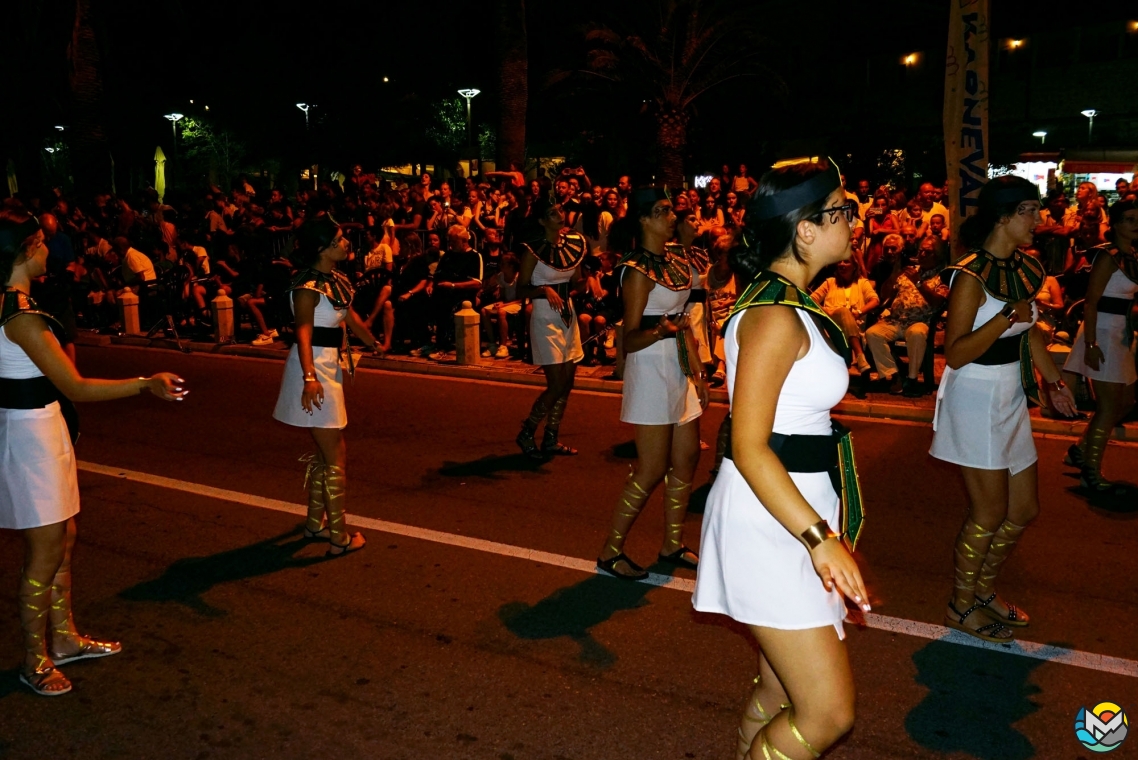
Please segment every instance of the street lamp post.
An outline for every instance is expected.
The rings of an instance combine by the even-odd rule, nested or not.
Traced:
[[[174,113],[166,114],[164,117],[171,121],[174,144],[174,155],[177,156],[177,136],[176,125],[178,121],[184,118],[183,114],[175,112]]]
[[[466,99],[466,103],[468,140],[468,147],[473,147],[471,113],[471,100],[480,93],[480,90],[471,88],[469,89],[461,89],[457,92]]]
[[[1088,128],[1088,144],[1092,142],[1093,136],[1093,125],[1094,117],[1098,114],[1094,108],[1081,111],[1081,114],[1085,116],[1089,119]]]
[[[297,107],[304,112],[305,116],[306,124],[306,131],[309,127],[309,110],[317,106],[314,104],[309,104],[301,102],[296,104]]]
[[[1041,145],[1045,144],[1045,140],[1047,133],[1046,131],[1033,131],[1033,136],[1041,139]]]

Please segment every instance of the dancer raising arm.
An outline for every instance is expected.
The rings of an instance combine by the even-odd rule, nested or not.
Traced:
[[[1047,351],[1040,330],[1034,328],[1039,312],[1034,300],[1046,277],[1040,262],[1016,249],[1030,244],[1040,219],[1040,199],[1034,183],[1011,175],[991,179],[979,192],[977,211],[962,223],[961,238],[973,250],[945,272],[952,277],[945,337],[946,370],[937,396],[931,456],[960,466],[969,499],[969,513],[956,541],[954,590],[946,612],[946,625],[988,642],[1006,643],[1015,638],[1010,627],[1027,626],[1028,615],[998,597],[993,587],[1000,568],[1029,523],[1039,513],[1036,456],[1026,398],[1038,401],[1033,364],[1051,388],[1049,396],[1057,411],[1067,417],[1076,415],[1074,399]]]
[[[72,613],[72,555],[76,540],[76,516],[80,506],[73,442],[79,433],[71,401],[106,401],[149,392],[166,400],[181,400],[185,395],[180,377],[167,373],[125,381],[82,378],[51,331],[62,327],[37,307],[28,294],[32,280],[46,273],[48,252],[39,222],[25,213],[0,211],[0,274],[6,285],[0,297],[0,528],[22,531],[25,545],[25,558],[17,594],[26,654],[18,679],[38,695],[59,696],[72,690],[72,684],[56,667],[77,660],[105,657],[123,651],[119,642],[94,640],[77,632]]]
[[[816,758],[853,726],[855,690],[842,627],[846,612],[843,595],[868,612],[867,593],[857,565],[838,535],[844,526],[839,492],[845,496],[851,548],[860,528],[860,502],[848,432],[832,421],[829,413],[848,390],[848,347],[841,329],[811,299],[806,289],[822,269],[850,257],[850,225],[858,206],[845,197],[835,164],[801,162],[765,173],[749,206],[743,245],[732,251],[737,279],[750,284],[739,298],[724,329],[728,389],[731,408],[731,445],[708,497],[693,606],[699,611],[725,614],[746,625],[760,649],[759,675],[738,727],[737,758]]]

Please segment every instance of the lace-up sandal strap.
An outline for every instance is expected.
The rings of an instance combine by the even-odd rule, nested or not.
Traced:
[[[61,696],[68,693],[73,689],[72,684],[63,673],[53,666],[47,664],[49,661],[41,657],[39,663],[36,668],[30,671],[21,670],[19,677],[20,682],[26,685],[37,695],[48,697]],[[64,686],[58,689],[48,688],[57,685]]]
[[[635,581],[642,580],[648,577],[648,573],[635,563],[630,560],[625,554],[620,553],[615,556],[606,560],[598,558],[597,563],[597,568],[609,575],[624,580]],[[616,570],[617,563],[624,562],[631,572],[627,573]]]
[[[818,758],[822,755],[816,750],[812,746],[804,737],[797,727],[794,721],[794,709],[790,708],[787,715],[789,727],[795,739],[815,758]]]
[[[964,621],[975,611],[984,607],[981,603],[975,603],[962,614],[949,602],[949,608],[958,619],[946,616],[946,624],[951,628],[979,639],[995,643],[1005,644],[1010,643],[1014,640],[1014,632],[1001,623],[995,622],[973,629],[964,626]],[[999,635],[1003,632],[1007,632],[1007,636]]]

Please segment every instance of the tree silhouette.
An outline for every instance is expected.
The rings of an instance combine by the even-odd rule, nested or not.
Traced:
[[[498,80],[499,125],[497,139],[497,159],[499,170],[506,170],[512,162],[519,167],[524,166],[526,142],[526,118],[528,106],[528,51],[524,0],[495,0],[496,24],[495,34]]]

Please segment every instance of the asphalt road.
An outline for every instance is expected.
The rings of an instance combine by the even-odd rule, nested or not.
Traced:
[[[0,603],[12,612],[0,619],[0,758],[459,758],[572,760],[733,757],[735,727],[755,669],[755,649],[731,620],[693,613],[685,590],[621,582],[554,564],[371,530],[366,550],[334,561],[299,536],[299,517],[200,493],[82,471],[83,508],[76,562],[76,607],[81,629],[124,641],[122,656],[67,666],[75,692],[52,701],[32,695],[15,680],[20,650],[14,591],[22,549],[17,534],[0,531]],[[1074,740],[1076,711],[1108,699],[1138,713],[1138,678],[1097,668],[1138,671],[1137,515],[1089,505],[1060,461],[1068,440],[1040,438],[1042,512],[1002,574],[1001,592],[1034,616],[1022,639],[1072,649],[1072,665],[868,627],[846,626],[859,692],[857,727],[827,758],[1072,758],[1093,756]],[[619,397],[577,394],[569,405],[562,437],[582,455],[535,467],[518,456],[511,440],[535,392],[517,386],[362,372],[349,389],[349,510],[355,515],[584,560],[596,557],[629,463],[631,429],[618,423]],[[167,404],[150,397],[84,407],[80,460],[301,505],[306,433],[272,422],[280,363],[133,349],[82,349],[79,366],[91,376],[131,376],[166,369],[183,374],[193,391],[185,403]],[[926,455],[931,432],[926,426],[852,420],[869,517],[859,553],[876,612],[898,627],[939,623],[950,590],[952,545],[966,506],[958,473]],[[646,563],[659,548],[663,525],[659,492],[627,542],[630,555]],[[1138,448],[1110,446],[1107,474],[1124,477],[1138,472]],[[711,441],[726,409],[714,406],[705,417],[704,438]],[[699,514],[691,514],[686,538],[698,547]],[[1114,757],[1138,755],[1133,737]],[[711,452],[705,454],[696,483],[705,483]]]

